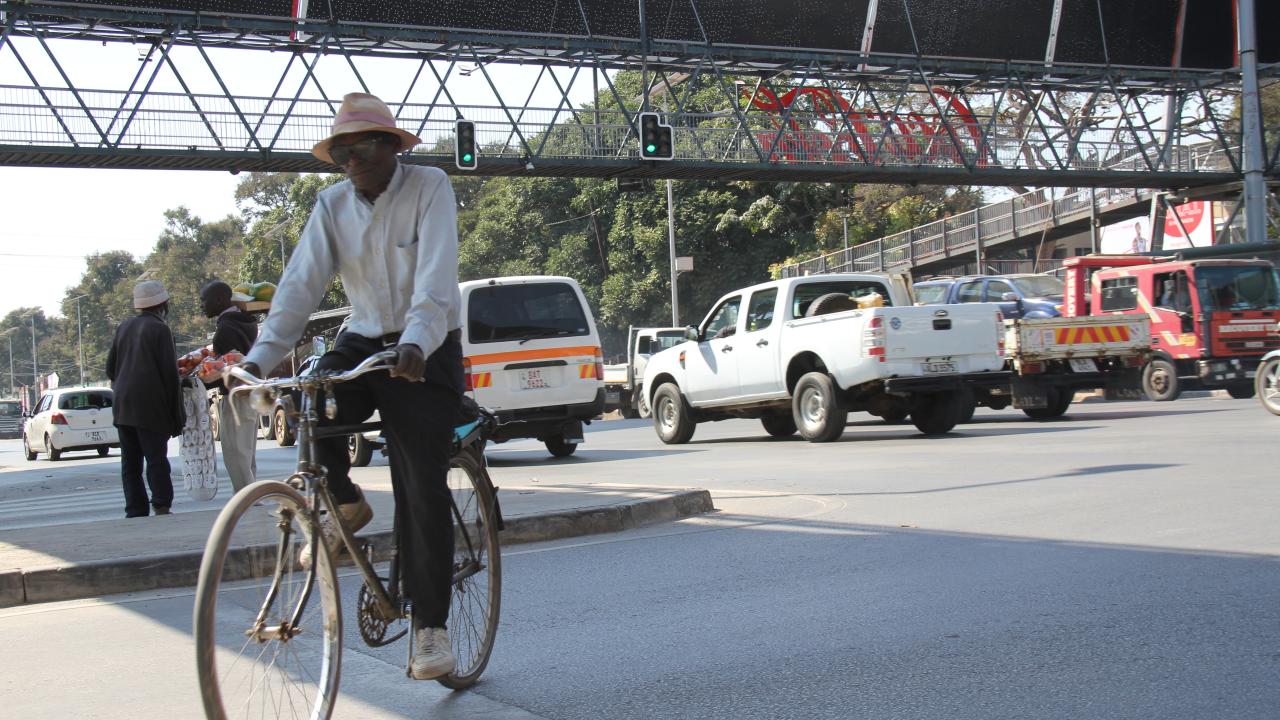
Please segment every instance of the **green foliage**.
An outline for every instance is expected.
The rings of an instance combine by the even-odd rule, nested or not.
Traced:
[[[232,216],[210,223],[204,223],[184,207],[165,212],[166,224],[152,254],[143,261],[145,277],[162,281],[171,296],[168,322],[173,331],[176,344],[181,351],[206,344],[211,325],[200,309],[199,291],[208,280],[232,278],[244,252],[244,221]]]
[[[268,206],[257,205],[257,215],[243,241],[243,253],[240,259],[236,276],[227,282],[255,282],[268,281],[278,283],[285,263],[296,247],[320,192],[345,178],[342,174],[314,174],[302,176],[287,173],[273,174],[255,174],[241,182],[237,189],[237,199],[243,194],[258,203],[260,199],[276,204]],[[320,309],[328,309],[348,304],[339,281],[335,279],[321,301]],[[281,194],[281,187],[287,187],[287,193]]]

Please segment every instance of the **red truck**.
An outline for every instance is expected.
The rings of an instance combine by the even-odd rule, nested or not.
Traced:
[[[1280,278],[1271,262],[1259,259],[1187,259],[1126,255],[1091,255],[1066,259],[1065,316],[1132,314],[1145,314],[1150,320],[1152,355],[1142,371],[1143,390],[1152,401],[1174,401],[1184,389],[1226,389],[1233,398],[1251,398],[1254,394],[1254,379],[1261,356],[1280,347],[1280,334],[1276,329],[1280,314]]]

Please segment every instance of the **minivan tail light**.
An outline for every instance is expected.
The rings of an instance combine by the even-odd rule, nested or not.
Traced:
[[[465,390],[469,392],[474,390],[473,376],[471,372],[472,366],[470,359],[464,356],[463,361],[463,367],[465,382]]]
[[[601,348],[596,348],[594,355],[594,369],[595,379],[599,381],[604,381],[603,364],[603,358]]]
[[[56,412],[51,415],[50,423],[54,425],[67,425],[69,424],[66,418],[61,412]]]

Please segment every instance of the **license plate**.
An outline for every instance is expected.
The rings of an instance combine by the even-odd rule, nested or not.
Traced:
[[[90,440],[97,441],[102,441],[104,438],[102,432],[98,431],[94,431],[92,432],[88,432],[88,436]]]
[[[1072,370],[1076,372],[1097,372],[1097,366],[1094,360],[1089,358],[1071,358],[1069,360]]]
[[[924,373],[933,374],[954,373],[958,371],[954,362],[923,362],[921,365]]]
[[[551,387],[550,383],[544,377],[541,369],[519,370],[520,384],[521,388],[526,390],[535,389],[543,389]]]

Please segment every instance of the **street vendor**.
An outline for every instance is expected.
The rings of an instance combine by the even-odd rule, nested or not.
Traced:
[[[218,409],[219,431],[224,463],[235,492],[256,480],[256,463],[255,454],[258,424],[258,415],[246,393],[238,396],[234,400],[225,391],[220,394]],[[236,305],[236,299],[242,305],[245,299],[234,295],[231,287],[223,281],[213,280],[203,287],[200,294],[202,310],[208,318],[216,318],[216,328],[212,342],[212,354],[221,357],[232,351],[244,355],[250,350],[257,338],[258,328],[255,316]],[[210,381],[209,388],[222,390],[222,380]]]

